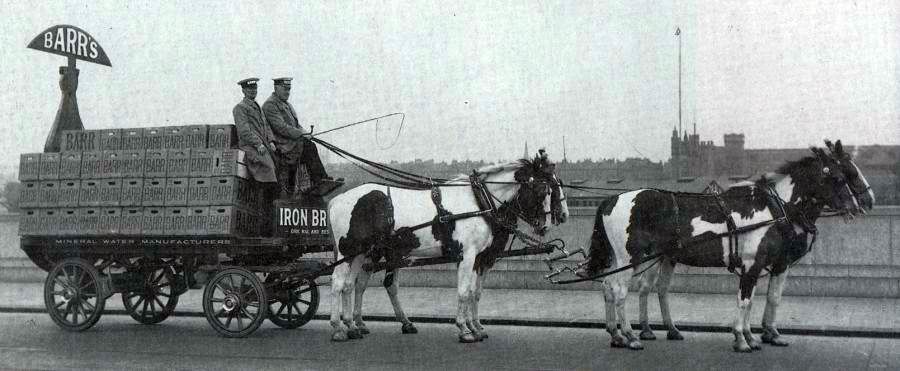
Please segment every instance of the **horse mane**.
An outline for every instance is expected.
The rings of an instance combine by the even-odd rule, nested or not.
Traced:
[[[807,178],[813,174],[808,174],[809,167],[815,162],[820,162],[819,158],[812,156],[807,156],[798,160],[788,161],[776,170],[776,174],[791,175],[791,177],[796,179],[801,178]]]
[[[529,166],[533,163],[529,160],[525,159],[519,159],[519,160],[498,164],[493,164],[484,166],[476,170],[477,173],[488,176],[506,171],[510,171],[517,170],[524,167]],[[469,174],[459,174],[450,181],[455,181],[468,180]]]

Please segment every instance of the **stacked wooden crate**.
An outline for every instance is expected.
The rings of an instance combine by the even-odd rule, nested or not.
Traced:
[[[216,235],[257,236],[263,217],[269,217],[262,209],[260,188],[248,174],[243,162],[243,152],[236,148],[236,133],[233,125],[191,125],[128,129],[63,131],[61,153],[34,153],[21,155],[19,178],[23,185],[20,202],[23,213],[19,235]]]

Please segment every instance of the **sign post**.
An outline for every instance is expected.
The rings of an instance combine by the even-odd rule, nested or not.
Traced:
[[[60,66],[59,71],[61,76],[59,84],[62,94],[60,105],[44,146],[44,152],[60,152],[60,137],[63,130],[83,130],[84,126],[81,120],[78,108],[76,92],[77,91],[79,71],[76,67],[76,59],[111,67],[111,64],[105,52],[96,39],[85,31],[77,27],[69,25],[57,25],[47,29],[39,34],[28,44],[28,48],[67,57],[67,66]]]

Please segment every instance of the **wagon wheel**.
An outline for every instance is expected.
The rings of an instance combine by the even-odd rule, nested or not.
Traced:
[[[203,309],[209,323],[217,332],[226,337],[244,337],[255,331],[266,317],[268,305],[262,305],[267,303],[265,288],[255,274],[245,269],[239,268],[230,268],[219,272],[206,284],[203,296]]]
[[[178,297],[175,286],[176,280],[174,268],[159,260],[147,262],[143,259],[137,262],[137,269],[142,277],[140,289],[133,291],[123,292],[121,296],[125,309],[131,317],[140,323],[149,325],[162,322],[172,314],[178,302]]]
[[[319,294],[317,286],[314,280],[304,279],[293,284],[277,283],[279,277],[275,275],[269,275],[266,279],[267,288],[271,286],[269,304],[269,320],[278,326],[287,329],[295,329],[309,322],[316,313],[319,303]]]
[[[44,296],[45,306],[52,320],[63,329],[70,331],[85,331],[97,323],[103,311],[105,304],[105,298],[101,293],[100,274],[94,266],[81,258],[68,258],[55,265],[49,273],[44,286]]]

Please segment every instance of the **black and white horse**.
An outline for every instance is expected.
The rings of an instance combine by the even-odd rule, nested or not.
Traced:
[[[788,266],[804,255],[815,221],[825,206],[853,213],[859,212],[859,206],[850,189],[841,163],[821,149],[813,148],[814,155],[782,165],[776,172],[744,186],[731,188],[719,196],[678,193],[652,189],[644,189],[622,193],[603,202],[598,209],[591,240],[589,274],[640,263],[646,258],[658,254],[676,259],[679,263],[704,267],[728,267],[739,274],[738,309],[733,328],[735,351],[749,352],[760,347],[759,342],[751,335],[749,321],[753,293],[763,269],[770,270],[770,300],[765,321],[771,328],[767,340],[777,342],[778,334],[774,327],[775,310]],[[642,350],[642,344],[633,334],[626,315],[625,301],[632,276],[646,268],[651,262],[645,263],[604,278],[607,330],[612,336],[611,346]]]
[[[649,326],[648,309],[648,296],[654,285],[657,289],[660,310],[663,322],[667,329],[667,338],[671,340],[682,340],[682,336],[672,320],[668,302],[668,291],[675,266],[679,263],[688,264],[679,260],[676,256],[662,257],[657,268],[651,267],[640,278],[639,298],[640,310],[639,318],[642,330],[639,336],[641,340],[652,340],[656,338]],[[853,160],[851,155],[844,151],[842,143],[839,139],[834,145],[829,141],[825,142],[831,155],[837,162],[847,181],[851,191],[855,197],[862,213],[872,209],[875,202],[875,196],[870,185]],[[787,274],[786,269],[782,274],[771,274],[767,295],[766,308],[762,322],[764,333],[762,337],[763,342],[777,346],[788,346],[787,342],[780,337],[776,325],[776,316]],[[794,229],[802,229],[802,226],[794,222]],[[737,187],[744,186],[739,183]]]
[[[480,197],[470,177],[460,177],[437,186],[439,201],[435,202],[434,190],[415,190],[375,184],[365,184],[351,189],[332,199],[328,207],[336,242],[335,259],[353,256],[348,262],[335,267],[331,282],[333,298],[331,320],[333,341],[344,341],[350,338],[360,338],[363,334],[351,317],[354,298],[359,309],[368,274],[360,280],[364,264],[373,260],[394,255],[417,257],[438,257],[455,255],[460,258],[457,277],[458,307],[456,320],[460,342],[474,342],[484,338],[483,328],[478,321],[478,305],[483,277],[495,254],[493,219],[504,217],[490,212],[456,220],[449,224],[435,223],[426,227],[415,228],[438,218],[490,210],[484,203],[498,202],[500,210],[508,210],[526,220],[538,235],[543,235],[554,221],[556,195],[561,194],[561,188],[553,173],[554,165],[544,157],[536,157],[534,161],[524,160],[478,169],[476,182],[483,187],[485,197]],[[414,332],[414,327],[404,314],[396,297],[399,281],[394,268],[389,274],[394,275],[387,289],[397,316],[404,325],[404,332]]]

